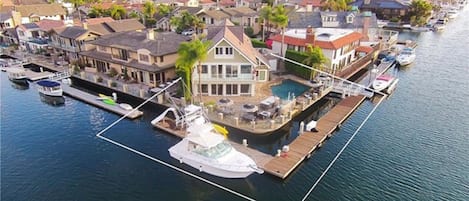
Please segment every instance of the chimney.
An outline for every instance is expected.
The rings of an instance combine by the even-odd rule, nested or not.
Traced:
[[[87,22],[83,22],[82,25],[85,30],[88,30],[88,26]]]
[[[153,29],[151,28],[147,30],[147,39],[150,40],[155,40],[155,33]]]
[[[315,44],[315,34],[314,30],[311,25],[309,25],[306,30],[306,42],[314,46]]]
[[[363,26],[362,30],[363,38],[364,41],[369,41],[368,33],[371,19],[371,13],[369,12],[365,12],[363,15]]]

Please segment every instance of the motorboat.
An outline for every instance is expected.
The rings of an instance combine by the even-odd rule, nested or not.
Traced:
[[[372,86],[374,90],[378,91],[382,91],[386,89],[391,86],[395,86],[395,84],[398,80],[398,79],[389,75],[380,75],[373,81]]]
[[[401,66],[405,66],[410,64],[414,62],[416,58],[416,55],[414,49],[410,48],[411,47],[407,47],[402,50],[401,50],[399,54],[396,58],[396,60]]]
[[[212,124],[206,116],[202,107],[191,104],[181,109],[176,109],[179,107],[170,107],[150,122],[156,127],[162,121],[166,121],[168,113],[173,113],[175,126],[181,128],[185,128],[184,138],[178,143],[168,149],[170,156],[182,163],[184,163],[200,171],[216,176],[224,178],[244,178],[255,172],[262,174],[263,170],[257,167],[256,163],[248,156],[236,150],[226,139],[224,135],[219,132],[220,128],[217,129],[218,125]]]
[[[128,111],[132,110],[133,108],[130,104],[124,103],[120,103],[119,106],[121,108]]]
[[[60,82],[52,80],[42,80],[35,83],[37,84],[37,88],[40,94],[42,95],[55,97],[59,97],[63,96],[63,91]]]
[[[14,83],[16,84],[23,85],[29,85],[26,74],[25,70],[22,68],[9,68],[7,69],[8,75],[8,79]]]
[[[254,172],[262,174],[263,172],[250,157],[236,150],[229,142],[225,140],[224,136],[216,132],[212,124],[208,123],[196,124],[192,125],[186,129],[186,137],[181,141],[169,149],[170,156],[176,159],[181,163],[184,163],[197,169],[201,172],[205,172],[212,175],[224,178],[245,178]]]
[[[453,19],[457,17],[458,15],[458,11],[456,9],[452,9],[446,12],[446,16],[450,19]]]
[[[434,25],[433,26],[434,30],[436,31],[440,31],[445,29],[446,25],[446,20],[444,19],[438,19]]]

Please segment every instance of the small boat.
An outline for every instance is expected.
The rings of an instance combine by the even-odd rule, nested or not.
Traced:
[[[396,58],[396,60],[401,66],[405,66],[410,64],[414,62],[416,58],[416,56],[415,51],[411,48],[409,47],[407,47],[403,49]]]
[[[453,19],[457,17],[458,15],[458,11],[456,9],[452,9],[448,11],[447,12],[446,14],[449,19]]]
[[[25,71],[23,68],[9,68],[7,69],[8,73],[8,76],[9,80],[17,84],[22,85],[29,85]]]
[[[389,75],[383,75],[379,76],[373,81],[372,86],[374,90],[378,91],[382,91],[392,85],[395,80],[397,80],[397,79]]]
[[[436,31],[440,31],[445,29],[446,25],[446,19],[438,19],[436,23],[433,25],[433,29]]]
[[[121,108],[128,111],[132,110],[134,108],[132,106],[126,103],[120,103],[119,106]]]
[[[116,105],[116,102],[114,100],[110,99],[103,99],[102,101],[107,104],[112,105]]]
[[[37,88],[40,94],[42,95],[55,97],[59,97],[63,96],[63,91],[61,87],[61,83],[56,81],[50,80],[42,80],[35,83],[37,84]]]
[[[224,127],[220,125],[212,123],[213,126],[216,131],[221,134],[225,136],[226,138],[228,134],[229,133],[227,129]]]
[[[311,120],[310,123],[309,121],[307,125],[306,123],[306,131],[313,132],[317,132],[316,128],[317,124],[317,121]]]

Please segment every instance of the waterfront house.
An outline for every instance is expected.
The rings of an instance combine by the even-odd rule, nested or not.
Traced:
[[[21,5],[17,5],[12,12],[12,16],[18,15],[18,19],[12,18],[19,21],[14,23],[18,25],[21,24],[30,23],[39,21],[44,19],[59,20],[64,20],[66,15],[66,10],[59,4],[54,3],[52,4],[41,4]]]
[[[360,11],[370,11],[374,13],[375,13],[378,18],[378,19],[389,20],[393,18],[402,19],[409,13],[410,9],[409,5],[402,2],[398,0],[357,0],[349,5],[353,6],[357,6]]]
[[[22,24],[16,27],[16,31],[18,36],[20,49],[32,53],[40,53],[44,52],[48,49],[49,33],[53,28],[59,28],[64,26],[64,22],[59,20],[53,20],[45,19],[38,22]]]
[[[349,11],[341,12],[300,12],[296,11],[289,14],[289,22],[288,29],[298,29],[305,28],[309,26],[313,28],[336,28],[353,30],[362,33],[364,37],[362,40],[366,40],[375,41],[377,40],[376,36],[379,29],[376,15],[368,11],[359,13],[360,12],[353,12]]]
[[[214,26],[208,27],[207,34],[207,39],[211,41],[211,45],[207,53],[207,58],[201,64],[201,87],[200,94],[208,96],[255,96],[255,83],[268,81],[270,67],[267,60],[252,46],[250,38],[244,32],[242,26],[234,26],[229,20],[225,20],[221,26]],[[195,95],[199,94],[198,85],[199,75],[197,71],[194,71],[192,82]]]
[[[17,33],[15,28],[8,28],[0,31],[0,46],[4,46],[4,47],[12,45],[19,44],[18,39]]]
[[[291,29],[285,32],[284,41],[285,41],[283,53],[281,54],[282,35],[278,34],[270,38],[273,42],[272,45],[272,49],[274,53],[278,54],[285,55],[286,49],[290,49],[302,52],[306,51],[308,45],[317,46],[321,48],[324,54],[330,62],[325,65],[332,73],[338,72],[356,59],[356,50],[359,46],[360,40],[363,35],[360,33],[352,30],[331,28],[315,28],[309,27],[305,29]]]
[[[80,52],[80,60],[87,66],[87,70],[102,73],[110,73],[112,68],[120,75],[126,77],[125,74],[135,82],[144,84],[155,87],[167,81],[176,77],[175,70],[175,62],[178,56],[177,51],[180,43],[186,41],[190,40],[190,38],[173,32],[156,32],[151,29],[144,31],[131,31],[109,34],[88,43],[89,50]]]
[[[143,25],[135,19],[126,19],[128,20],[111,21],[107,21],[100,23],[88,25],[87,23],[82,23],[82,26],[75,26],[62,28],[58,29],[54,29],[51,33],[51,45],[55,50],[55,52],[66,57],[63,58],[68,61],[78,61],[78,53],[81,51],[86,51],[89,49],[85,46],[85,42],[95,40],[100,36],[105,35],[112,33],[128,31],[133,30],[140,30],[145,29]]]

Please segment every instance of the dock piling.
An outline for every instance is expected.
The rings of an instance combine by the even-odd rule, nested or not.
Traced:
[[[304,128],[305,126],[304,121],[301,121],[299,125],[299,134],[303,134],[304,132]]]

